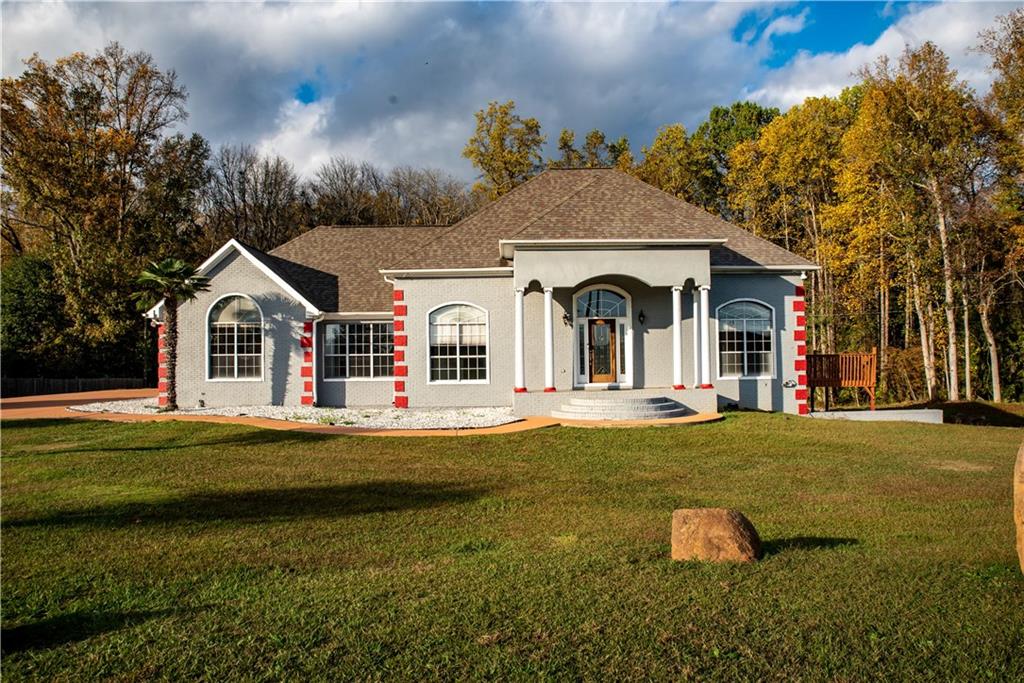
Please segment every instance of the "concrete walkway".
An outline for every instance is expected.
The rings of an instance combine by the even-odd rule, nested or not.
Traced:
[[[89,413],[68,411],[69,406],[105,401],[125,400],[156,397],[156,389],[114,390],[8,398],[0,400],[0,419],[88,419],[118,422],[173,421],[188,421],[239,424],[270,429],[325,434],[398,437],[472,436],[506,434],[558,426],[594,428],[668,426],[713,422],[723,418],[718,414],[699,414],[670,419],[647,421],[624,421],[570,420],[539,416],[527,417],[519,421],[493,427],[469,429],[405,430],[387,430],[342,426],[326,426],[256,417],[185,414],[159,414]]]

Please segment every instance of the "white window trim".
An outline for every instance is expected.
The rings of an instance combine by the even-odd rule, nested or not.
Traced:
[[[265,317],[261,307],[255,299],[250,295],[238,292],[223,294],[212,302],[206,311],[204,319],[205,335],[204,355],[205,361],[205,382],[243,382],[254,383],[263,382],[265,377],[266,335]],[[260,315],[261,344],[260,363],[260,375],[257,379],[252,377],[244,378],[235,377],[231,378],[212,378],[210,363],[211,358],[210,335],[211,324],[210,315],[213,307],[223,300],[231,297],[241,297],[247,299],[253,303]],[[237,372],[237,360],[236,362],[236,374]]]
[[[719,305],[715,309],[714,327],[715,331],[714,349],[715,349],[714,357],[716,365],[717,380],[777,380],[777,368],[778,364],[776,356],[779,351],[779,346],[777,342],[779,332],[776,327],[776,321],[775,308],[766,302],[758,299],[746,297],[729,300]],[[768,374],[756,375],[722,375],[721,351],[720,346],[720,309],[731,304],[742,302],[753,303],[766,307],[771,313],[771,341],[772,345],[770,355],[772,373]],[[746,366],[745,349],[744,351],[744,367]]]
[[[426,320],[426,379],[428,384],[433,385],[485,385],[490,384],[491,364],[491,341],[489,315],[489,311],[481,306],[467,301],[449,301],[433,307],[427,311]],[[432,380],[431,375],[431,360],[430,349],[431,317],[435,311],[454,305],[463,305],[471,307],[484,313],[486,329],[485,378],[474,380]]]
[[[601,283],[588,286],[575,292],[572,299],[572,372],[574,389],[607,387],[624,388],[631,388],[633,384],[634,341],[633,328],[633,310],[632,297],[629,292],[617,286]],[[589,381],[589,360],[587,366],[587,371],[583,376],[578,373],[580,360],[579,353],[579,321],[597,318],[577,318],[577,298],[591,291],[603,289],[613,291],[626,299],[626,316],[621,316],[608,318],[616,321],[616,328],[620,322],[625,322],[625,357],[622,368],[615,382],[603,383],[594,383]],[[589,357],[589,334],[585,333],[583,339],[585,356]],[[616,356],[620,349],[616,348]],[[616,342],[618,347],[621,342]]]
[[[321,352],[322,360],[323,376],[322,380],[326,383],[387,382],[392,382],[395,378],[394,374],[369,377],[350,377],[328,378],[326,375],[326,359],[328,356],[327,351],[326,337],[327,327],[334,325],[367,324],[393,324],[393,320],[325,320],[323,323],[323,333],[325,337]],[[371,352],[371,372],[372,370],[372,359],[373,355]],[[394,328],[392,332],[392,337],[394,337]],[[371,337],[371,349],[372,347],[372,335]],[[346,372],[347,370],[347,360],[346,362]]]

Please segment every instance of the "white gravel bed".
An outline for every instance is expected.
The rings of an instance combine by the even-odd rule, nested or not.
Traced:
[[[335,425],[379,429],[461,429],[491,427],[517,421],[510,408],[409,409],[381,408],[349,408],[266,406],[240,406],[212,408],[185,408],[171,414],[242,416],[265,418],[324,425]],[[91,403],[68,407],[73,411],[96,413],[104,412],[134,414],[155,414],[158,410],[157,400],[153,398]]]

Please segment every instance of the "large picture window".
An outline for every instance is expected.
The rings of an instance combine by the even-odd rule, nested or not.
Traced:
[[[773,374],[772,362],[773,346],[772,311],[767,305],[751,301],[738,301],[721,306],[718,310],[719,340],[719,373],[722,378],[749,377],[767,377]]]
[[[247,297],[235,295],[222,298],[214,304],[209,313],[209,354],[208,375],[210,379],[258,379],[262,378],[263,345],[263,332],[262,315],[257,305]]]
[[[487,353],[488,333],[486,312],[468,304],[451,304],[434,310],[429,316],[430,381],[445,382],[481,382],[487,380]]]
[[[325,325],[324,352],[324,379],[373,378],[389,378],[393,376],[394,366],[394,351],[393,322],[351,322],[349,323],[329,323]]]

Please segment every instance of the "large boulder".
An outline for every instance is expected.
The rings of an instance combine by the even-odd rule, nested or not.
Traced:
[[[735,510],[720,508],[675,509],[672,516],[671,557],[675,561],[696,560],[719,562],[751,562],[762,557],[761,541],[754,527],[743,514]]]
[[[1021,570],[1024,574],[1024,442],[1018,452],[1015,468],[1013,492],[1014,498],[1014,518],[1016,529],[1016,544]]]

